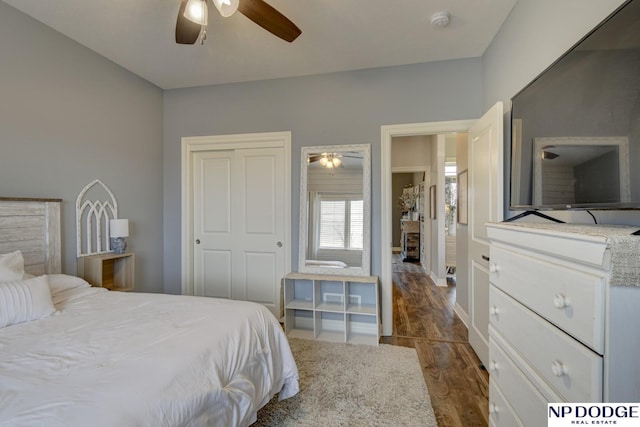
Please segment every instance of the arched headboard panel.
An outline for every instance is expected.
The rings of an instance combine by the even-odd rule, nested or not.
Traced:
[[[109,227],[110,219],[118,219],[118,206],[115,197],[109,188],[97,178],[82,189],[76,200],[76,209],[77,257],[100,254],[111,252],[109,234]]]

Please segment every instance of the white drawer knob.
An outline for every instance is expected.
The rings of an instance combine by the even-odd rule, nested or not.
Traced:
[[[494,361],[490,361],[489,366],[489,370],[490,372],[494,372],[498,370],[498,363]]]
[[[564,294],[558,293],[560,294],[556,294],[553,298],[553,303],[556,308],[560,309],[565,308],[571,306],[570,301]]]
[[[492,403],[490,403],[489,406],[489,412],[490,414],[494,414],[499,412],[498,407],[498,406]]]
[[[499,271],[499,267],[497,263],[491,262],[489,266],[489,269],[491,273],[497,273]]]
[[[489,310],[490,315],[495,316],[499,313],[499,311],[498,307],[494,306],[491,306]]]
[[[561,361],[555,360],[552,364],[552,371],[553,375],[557,377],[561,377],[569,372],[567,368]]]

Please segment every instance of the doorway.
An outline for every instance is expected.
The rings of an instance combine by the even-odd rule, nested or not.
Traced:
[[[281,315],[280,280],[291,268],[291,136],[289,132],[268,133],[182,138],[182,293],[186,295],[211,296],[251,301],[265,305],[277,318]]]
[[[382,252],[381,281],[382,307],[382,335],[393,335],[393,311],[392,250],[393,245],[392,236],[392,206],[394,202],[392,198],[392,178],[393,164],[392,147],[394,138],[402,137],[432,135],[443,135],[449,133],[466,132],[475,123],[474,119],[456,121],[425,123],[382,126],[381,155],[382,159],[381,172],[381,243]],[[444,169],[441,174],[440,192],[435,192],[440,196],[436,199],[433,207],[441,213],[440,218],[444,217]],[[429,202],[429,191],[425,187],[424,208],[424,214],[427,218],[430,214],[431,206]],[[436,149],[435,155],[441,157],[444,165],[444,141],[440,152]],[[431,176],[437,176],[439,172],[432,169]],[[442,246],[444,249],[444,233],[442,233]],[[438,182],[431,182],[429,186],[434,185],[438,186]],[[444,269],[444,251],[442,251],[443,265]]]

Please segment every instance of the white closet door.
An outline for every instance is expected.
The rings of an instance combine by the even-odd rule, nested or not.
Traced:
[[[253,301],[265,305],[278,317],[280,309],[279,305],[280,279],[286,273],[283,247],[285,223],[284,206],[284,152],[282,148],[263,148],[200,152],[194,153],[193,163],[194,213],[194,295]]]

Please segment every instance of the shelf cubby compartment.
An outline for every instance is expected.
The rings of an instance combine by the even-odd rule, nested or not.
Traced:
[[[335,312],[315,311],[314,315],[315,317],[315,321],[316,339],[320,340],[336,342],[345,342],[345,316],[344,312],[341,313]]]
[[[294,338],[311,339],[315,339],[314,326],[314,312],[311,310],[307,310],[287,308],[285,316],[285,329],[290,337]]]
[[[358,344],[377,345],[379,337],[379,325],[377,320],[377,316],[366,314],[347,314],[346,323],[346,341],[349,343]]]
[[[341,313],[345,311],[345,285],[343,281],[325,280],[315,280],[314,286],[315,308],[317,310],[324,311],[339,312]]]
[[[284,279],[285,293],[285,308],[291,308],[312,310],[314,307],[313,296],[314,298],[313,285],[313,280],[290,280]]]
[[[380,334],[379,292],[377,276],[357,277],[299,273],[288,273],[283,279],[285,315],[285,332],[289,337],[373,345],[378,345]]]
[[[378,299],[378,291],[377,286],[373,286],[368,283],[354,282],[350,281],[346,283],[346,292],[347,300],[346,313],[357,313],[373,315],[377,315],[379,306]]]

